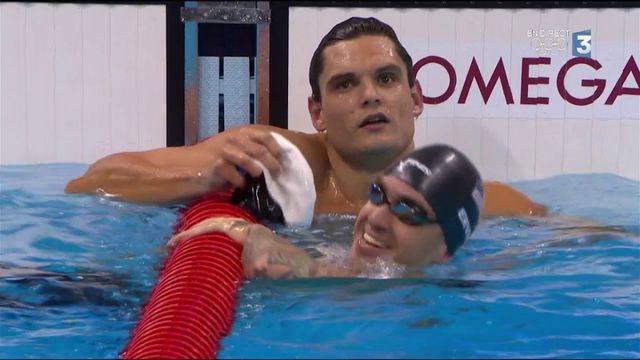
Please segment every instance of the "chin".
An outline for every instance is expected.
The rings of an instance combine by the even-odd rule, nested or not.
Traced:
[[[376,258],[364,255],[359,252],[357,248],[357,245],[354,243],[349,251],[348,256],[347,254],[347,259],[351,264],[355,265],[372,262]]]
[[[401,151],[407,148],[412,142],[414,138],[411,138],[407,141],[406,139],[395,136],[390,134],[388,135],[384,134],[371,140],[369,144],[368,144],[371,149],[377,149],[383,151]]]
[[[362,148],[362,152],[368,154],[372,156],[379,156],[386,157],[390,154],[394,154],[400,151],[399,146],[395,143],[391,141],[381,141],[375,140],[365,144]]]

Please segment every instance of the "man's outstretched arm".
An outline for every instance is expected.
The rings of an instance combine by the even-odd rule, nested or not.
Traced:
[[[203,220],[188,229],[174,235],[167,243],[167,247],[172,250],[181,243],[201,234],[220,232],[225,234],[242,245],[242,262],[245,276],[249,278],[264,277],[275,279],[287,279],[317,277],[353,277],[357,275],[357,271],[331,264],[323,264],[314,259],[302,249],[294,246],[285,239],[277,235],[265,225],[249,223],[243,219],[231,217],[218,217],[214,216]]]
[[[254,161],[259,160],[271,171],[275,173],[279,171],[279,153],[280,149],[275,140],[269,133],[272,127],[256,125],[231,129],[211,137],[195,145],[181,147],[163,148],[139,152],[126,152],[109,155],[97,161],[81,176],[70,181],[65,188],[65,193],[87,193],[111,196],[117,199],[138,203],[155,204],[167,204],[187,201],[214,190],[219,190],[229,185],[237,187],[243,185],[244,179],[236,167],[241,167],[254,176],[258,176],[262,170]]]

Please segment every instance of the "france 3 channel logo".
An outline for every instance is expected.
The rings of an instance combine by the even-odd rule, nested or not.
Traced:
[[[591,58],[591,50],[592,44],[591,42],[592,38],[591,33],[591,29],[572,33],[572,55],[575,57],[586,57]]]
[[[527,33],[530,47],[535,50],[538,55],[542,56],[566,54],[566,51],[571,39],[571,53],[573,57],[584,57],[591,58],[592,46],[592,37],[590,29],[571,33],[567,29],[530,29]],[[570,39],[569,34],[572,34]]]

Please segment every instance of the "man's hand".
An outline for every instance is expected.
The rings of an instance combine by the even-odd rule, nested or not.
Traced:
[[[250,232],[250,227],[255,226],[265,227],[257,224],[252,224],[241,218],[227,217],[211,217],[200,222],[188,229],[176,234],[168,241],[167,246],[171,251],[174,248],[180,243],[196,236],[207,233],[220,232],[228,236],[239,243],[244,244]]]
[[[259,177],[263,171],[258,162],[262,164],[267,171],[276,176],[281,172],[281,148],[274,138],[269,132],[251,127],[244,127],[221,135],[220,143],[215,144],[218,153],[214,161],[210,174],[209,185],[211,189],[219,189],[228,183],[236,188],[245,186],[244,174],[240,171],[245,171],[253,177]]]
[[[113,199],[152,204],[168,204],[188,201],[213,191],[223,191],[227,186],[240,187],[244,185],[244,172],[257,177],[263,172],[259,162],[275,176],[280,172],[281,149],[270,132],[279,130],[268,126],[251,125],[226,130],[194,145],[179,147],[169,147],[137,152],[123,152],[109,155],[96,161],[83,175],[70,181],[65,188],[65,193],[77,193],[108,194]]]

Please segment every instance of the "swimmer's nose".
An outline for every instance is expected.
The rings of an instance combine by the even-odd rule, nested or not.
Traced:
[[[366,79],[362,81],[363,97],[363,105],[376,105],[380,103],[380,96],[376,84],[370,80]]]
[[[389,207],[388,204],[382,204],[375,207],[368,217],[368,221],[371,226],[375,231],[380,232],[384,232],[389,231],[391,224],[392,219],[394,216]]]

